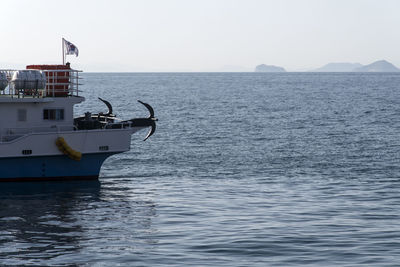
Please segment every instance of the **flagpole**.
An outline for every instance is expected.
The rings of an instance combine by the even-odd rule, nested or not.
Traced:
[[[65,57],[64,52],[65,54],[64,43],[64,38],[62,38],[62,62],[64,66],[65,64]]]

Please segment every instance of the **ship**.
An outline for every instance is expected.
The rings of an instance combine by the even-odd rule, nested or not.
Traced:
[[[104,103],[109,111],[95,113],[89,112],[76,116],[74,114],[74,105],[81,103],[85,100],[80,91],[81,71],[72,69],[70,63],[56,65],[29,65],[23,70],[0,70],[0,126],[0,182],[85,180],[97,180],[103,163],[110,156],[130,150],[131,142],[131,135],[148,128],[148,132],[143,140],[147,140],[156,130],[156,119],[151,105],[139,100],[138,105],[143,105],[149,112],[149,117],[121,120],[114,115],[112,104],[108,101],[99,97],[99,103]]]

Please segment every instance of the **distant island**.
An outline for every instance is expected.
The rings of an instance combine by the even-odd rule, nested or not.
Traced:
[[[309,72],[400,72],[400,69],[391,63],[385,60],[379,60],[367,65],[363,65],[359,63],[351,63],[345,62],[333,63],[329,63],[319,68],[308,71]],[[286,72],[286,70],[282,67],[271,65],[261,64],[255,67],[255,72]]]
[[[277,66],[261,64],[261,65],[256,66],[255,71],[256,72],[286,72],[286,70],[284,68]]]
[[[363,65],[359,63],[329,63],[325,65],[312,71],[313,72],[350,72],[357,68],[363,67]]]
[[[311,71],[312,72],[400,72],[400,69],[395,66],[391,63],[385,60],[380,60],[367,65],[363,65],[359,63],[330,63]]]
[[[368,65],[357,68],[352,71],[359,72],[400,72],[400,69],[395,66],[391,63],[385,60],[379,60]]]

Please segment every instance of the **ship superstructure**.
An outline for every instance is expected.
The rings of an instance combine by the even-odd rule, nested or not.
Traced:
[[[145,128],[151,127],[146,139],[155,132],[155,124],[154,111],[149,104],[139,101],[149,110],[150,114],[148,118],[138,118],[124,121],[118,120],[112,112],[112,106],[108,101],[101,99],[109,108],[109,113],[86,113],[74,118],[74,105],[85,101],[84,97],[80,96],[79,92],[80,71],[72,69],[67,65],[29,65],[26,70],[0,70],[0,130],[0,181],[21,181],[83,179],[97,179],[104,160],[111,155],[130,150],[131,134]]]

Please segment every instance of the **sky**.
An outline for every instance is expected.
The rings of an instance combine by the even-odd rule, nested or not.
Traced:
[[[256,65],[263,64],[280,66],[289,71],[300,71],[313,69],[331,62],[346,62],[368,64],[383,58],[400,68],[400,1],[396,0],[142,0],[70,0],[66,1],[46,0],[2,0],[0,21],[2,26],[2,36],[0,46],[0,69],[21,68],[28,64],[62,63],[62,37],[78,46],[79,56],[68,56],[67,60],[75,68],[90,72],[103,71],[154,72],[253,71]]]

